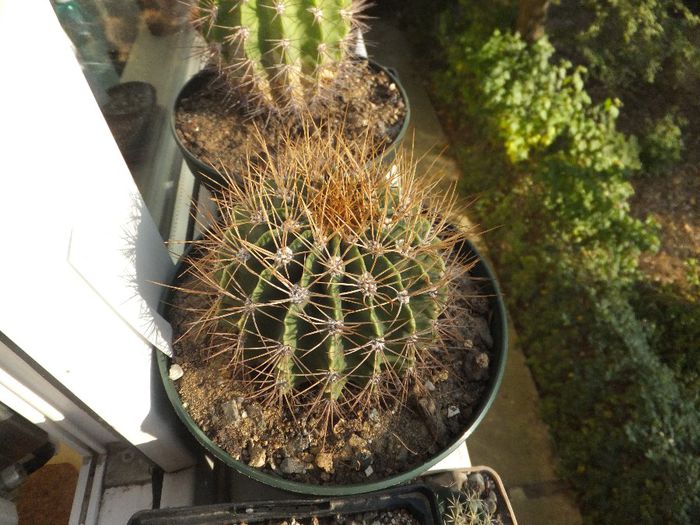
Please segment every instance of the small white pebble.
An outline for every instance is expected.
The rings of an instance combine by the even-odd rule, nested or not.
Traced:
[[[426,380],[424,385],[427,390],[431,392],[435,391],[436,387],[435,386],[431,381],[427,380]]]
[[[372,466],[371,465],[367,467],[364,472],[365,472],[366,476],[368,477],[372,475],[374,471]]]
[[[169,373],[169,378],[174,381],[175,381],[181,378],[184,374],[184,372],[181,366],[177,364],[174,364],[170,366]]]
[[[448,407],[447,414],[447,418],[451,418],[459,414],[461,410],[457,407],[453,405],[452,405]]]
[[[396,90],[396,87],[395,83],[391,83],[389,86],[389,90],[392,91]]]
[[[247,514],[251,514],[255,512],[255,509],[251,507],[249,507],[245,509],[245,513]]]

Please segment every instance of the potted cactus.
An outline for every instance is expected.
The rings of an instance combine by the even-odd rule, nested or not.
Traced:
[[[445,525],[517,525],[517,521],[505,488],[499,474],[491,468],[486,466],[476,466],[431,474],[424,477],[423,481],[434,490],[438,498]]]
[[[236,174],[244,173],[251,144],[252,128],[257,127],[264,133],[266,143],[272,147],[292,128],[298,126],[300,116],[307,115],[343,130],[346,137],[351,138],[369,129],[373,139],[386,147],[397,144],[405,132],[409,117],[408,100],[400,83],[392,71],[361,58],[355,52],[362,30],[361,15],[364,5],[363,0],[192,0],[191,15],[194,26],[204,42],[202,49],[210,67],[192,78],[183,88],[175,103],[173,123],[176,138],[191,169],[207,185],[216,189],[222,181],[221,171]]]
[[[231,184],[215,198],[219,213],[202,238],[193,242],[164,303],[176,337],[174,361],[159,353],[159,363],[166,390],[180,418],[212,454],[247,475],[287,490],[320,494],[356,493],[376,490],[414,478],[457,448],[475,428],[492,403],[504,371],[507,342],[505,312],[493,275],[461,232],[449,223],[452,198],[440,197],[434,182],[415,179],[412,165],[400,156],[388,175],[381,165],[366,162],[375,153],[366,139],[362,148],[350,148],[342,136],[327,130],[320,132],[312,124],[272,154],[262,142],[260,157],[250,164],[242,185]]]

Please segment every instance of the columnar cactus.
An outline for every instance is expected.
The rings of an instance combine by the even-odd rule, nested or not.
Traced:
[[[357,0],[197,0],[193,10],[195,25],[209,45],[223,72],[247,93],[251,102],[279,110],[305,108],[330,84],[339,65],[345,60],[359,24],[358,15],[362,8],[362,2]]]
[[[389,179],[378,164],[368,168],[362,155],[349,159],[346,146],[335,138],[321,140],[307,137],[285,152],[278,152],[257,164],[242,188],[235,185],[218,198],[221,219],[203,242],[205,258],[193,261],[195,272],[215,297],[203,320],[214,334],[230,334],[232,360],[254,384],[260,397],[306,399],[314,408],[322,399],[336,407],[350,406],[368,396],[381,399],[406,397],[409,385],[431,365],[431,352],[441,337],[440,317],[444,310],[450,283],[460,267],[452,254],[456,236],[447,231],[444,220],[427,206],[431,188],[420,187],[403,167]]]

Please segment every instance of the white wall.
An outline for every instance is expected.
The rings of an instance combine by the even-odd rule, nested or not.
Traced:
[[[165,282],[172,266],[163,244],[85,80],[67,39],[55,16],[49,0],[0,0],[0,152],[0,223],[4,232],[0,262],[0,330],[115,430],[167,471],[191,465],[190,455],[174,430],[177,426],[154,378],[151,343],[168,349],[169,327],[155,312],[160,291],[153,282]]]

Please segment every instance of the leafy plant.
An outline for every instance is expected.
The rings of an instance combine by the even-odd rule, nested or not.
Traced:
[[[586,0],[571,6],[579,18],[586,19],[585,29],[578,34],[576,47],[583,55],[597,77],[613,90],[626,89],[640,90],[646,84],[657,82],[660,77],[665,76],[663,80],[672,85],[680,84],[690,75],[697,75],[700,64],[697,42],[700,26],[700,19],[683,0]]]
[[[486,42],[473,35],[447,35],[448,72],[441,77],[446,83],[443,95],[468,129],[475,127],[482,134],[470,133],[471,144],[460,152],[473,169],[484,166],[471,159],[481,154],[501,172],[486,168],[485,174],[466,171],[464,176],[484,185],[470,188],[481,193],[478,221],[487,228],[508,224],[508,228],[497,228],[487,237],[502,278],[521,344],[526,351],[542,398],[544,419],[550,426],[560,456],[562,476],[576,487],[586,523],[694,523],[700,511],[700,484],[698,396],[690,372],[695,366],[694,360],[679,357],[692,354],[685,336],[694,337],[688,326],[694,310],[681,317],[682,308],[646,314],[640,304],[653,309],[657,301],[646,294],[638,300],[633,292],[640,276],[636,266],[639,253],[658,246],[654,224],[631,216],[629,201],[633,193],[628,175],[639,166],[634,141],[616,130],[617,104],[594,104],[576,80],[584,80],[583,72],[566,63],[552,64],[553,49],[546,41],[527,47],[515,36],[497,32]],[[648,320],[674,318],[668,331]]]
[[[595,106],[584,88],[585,67],[573,68],[570,62],[563,60],[554,65],[551,60],[555,50],[545,37],[528,46],[517,34],[496,32],[480,47],[470,47],[459,39],[448,49],[450,68],[448,75],[448,85],[459,93],[464,101],[468,112],[480,114],[502,140],[508,157],[513,162],[520,162],[532,157],[559,153],[572,163],[598,171],[613,169],[639,169],[637,145],[634,138],[627,138],[616,130],[616,120],[619,113],[620,101],[609,99]]]
[[[362,26],[359,16],[364,7],[363,0],[192,0],[195,26],[208,44],[208,51],[220,70],[232,83],[249,108],[282,111],[297,111],[307,108],[320,98],[329,96],[342,69],[350,64],[350,51]]]
[[[242,186],[233,185],[216,200],[221,218],[198,245],[204,256],[191,259],[194,274],[213,301],[196,322],[203,332],[224,337],[224,346],[215,350],[228,352],[237,377],[245,377],[252,396],[271,404],[283,400],[310,416],[340,414],[371,400],[380,403],[405,399],[411,387],[422,385],[435,362],[434,348],[457,326],[469,321],[469,313],[456,311],[451,298],[455,280],[469,268],[453,248],[463,235],[448,228],[451,199],[435,197],[434,184],[416,180],[407,162],[399,161],[395,174],[388,178],[382,165],[368,162],[373,153],[369,147],[355,154],[341,138],[333,133],[317,134],[307,130],[301,137],[290,138],[282,151],[265,151],[254,161]]]
[[[653,120],[647,119],[644,132],[641,137],[641,150],[640,157],[646,173],[653,174],[661,174],[681,160],[684,144],[681,127],[686,123],[671,112],[659,119]]]

